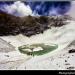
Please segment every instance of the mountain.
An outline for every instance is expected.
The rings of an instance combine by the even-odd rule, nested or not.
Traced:
[[[17,35],[21,33],[22,34],[27,36],[31,36],[37,34],[42,33],[46,30],[50,28],[52,27],[50,26],[59,27],[63,25],[65,25],[65,24],[64,20],[65,22],[67,18],[68,20],[68,16],[39,16],[41,17],[36,16],[32,16],[28,15],[30,16],[19,17],[9,14],[6,13],[2,11],[0,11],[0,36],[11,35]]]
[[[19,25],[20,19],[20,18],[6,13],[5,12],[1,12],[0,15],[0,35],[6,35],[15,33],[15,30],[17,30],[18,25],[17,27],[18,23]],[[18,32],[16,32],[16,33],[17,33]]]

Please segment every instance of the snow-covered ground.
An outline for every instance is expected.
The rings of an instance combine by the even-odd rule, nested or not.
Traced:
[[[75,53],[73,53],[69,54],[68,51],[70,47],[69,45],[75,40],[75,21],[67,21],[69,22],[68,24],[61,27],[52,27],[52,28],[47,30],[42,34],[40,34],[32,36],[29,38],[20,34],[21,35],[13,36],[8,36],[0,37],[2,39],[8,42],[15,47],[15,50],[10,52],[5,53],[0,52],[0,69],[3,70],[16,70],[14,69],[23,70],[32,70],[30,69],[37,70],[39,69],[44,70],[64,70],[70,68],[68,67],[72,67],[70,69],[75,69],[75,68],[72,68],[75,67]],[[49,53],[39,56],[33,56],[35,57],[24,55],[26,54],[21,54],[18,49],[19,46],[29,44],[34,44],[37,43],[45,43],[54,44],[58,44],[58,49],[55,50]]]

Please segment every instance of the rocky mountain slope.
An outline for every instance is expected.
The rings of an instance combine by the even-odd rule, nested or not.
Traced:
[[[46,30],[52,27],[52,26],[57,27],[59,27],[66,24],[65,23],[64,21],[67,19],[70,19],[69,16],[55,16],[57,17],[53,16],[39,16],[41,17],[37,16],[29,16],[31,15],[23,17],[18,17],[8,14],[4,12],[0,12],[0,36],[7,35],[17,35],[21,33],[22,34],[27,36],[31,36],[37,34],[42,33]]]
[[[46,16],[36,17],[34,16],[18,17],[2,12],[0,15],[0,39],[0,70],[41,70],[39,69],[44,70],[75,70],[75,26],[75,21],[69,19],[72,19],[68,16]],[[58,48],[55,50],[46,54],[39,56],[31,56],[24,54],[20,53],[20,51],[18,49],[19,46],[30,44],[29,45],[35,44],[38,43],[46,43],[50,45],[54,44],[58,45]],[[6,36],[4,35],[8,35],[9,36]],[[36,34],[38,35],[33,35]],[[31,37],[26,37],[29,36]],[[14,35],[16,36],[13,36]]]
[[[8,52],[2,52],[1,50],[0,55],[0,70],[75,70],[75,26],[74,28],[75,24],[75,21],[70,20],[68,24],[66,25],[61,26],[63,27],[56,27],[58,28],[52,27],[54,28],[49,29],[42,34],[40,34],[33,36],[29,38],[21,34],[16,36],[3,36],[1,37],[0,35],[0,38],[1,38],[6,41],[13,45],[16,49],[16,50],[12,51],[12,50],[7,53]],[[58,46],[59,47],[55,50],[46,54],[39,56],[29,56],[25,54],[20,53],[18,49],[17,51],[17,46],[18,47],[21,45],[34,44],[37,43],[42,43],[57,44]],[[1,40],[0,41],[0,43],[2,43]],[[2,44],[2,45],[6,45],[4,44],[6,43]]]

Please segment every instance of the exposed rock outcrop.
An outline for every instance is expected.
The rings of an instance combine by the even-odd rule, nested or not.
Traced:
[[[22,34],[27,36],[31,36],[37,34],[42,33],[47,29],[51,28],[51,26],[58,27],[63,26],[61,25],[65,25],[65,21],[68,19],[71,19],[67,16],[39,16],[41,17],[35,16],[29,16],[31,15],[23,17],[18,17],[8,14],[4,12],[1,12],[0,15],[0,36],[7,35],[16,35],[21,33]]]

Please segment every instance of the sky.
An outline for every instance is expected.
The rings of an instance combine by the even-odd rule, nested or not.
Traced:
[[[53,1],[38,1],[32,2],[18,1],[12,1],[4,2],[6,1],[1,1],[0,4],[0,10],[13,15],[23,17],[23,16],[32,15],[32,16],[43,15],[47,16],[54,15],[63,15],[69,11],[71,7],[71,2],[67,1],[55,1],[57,2]]]
[[[71,17],[75,19],[75,1],[72,1],[70,10],[65,14],[67,14],[71,16]]]

